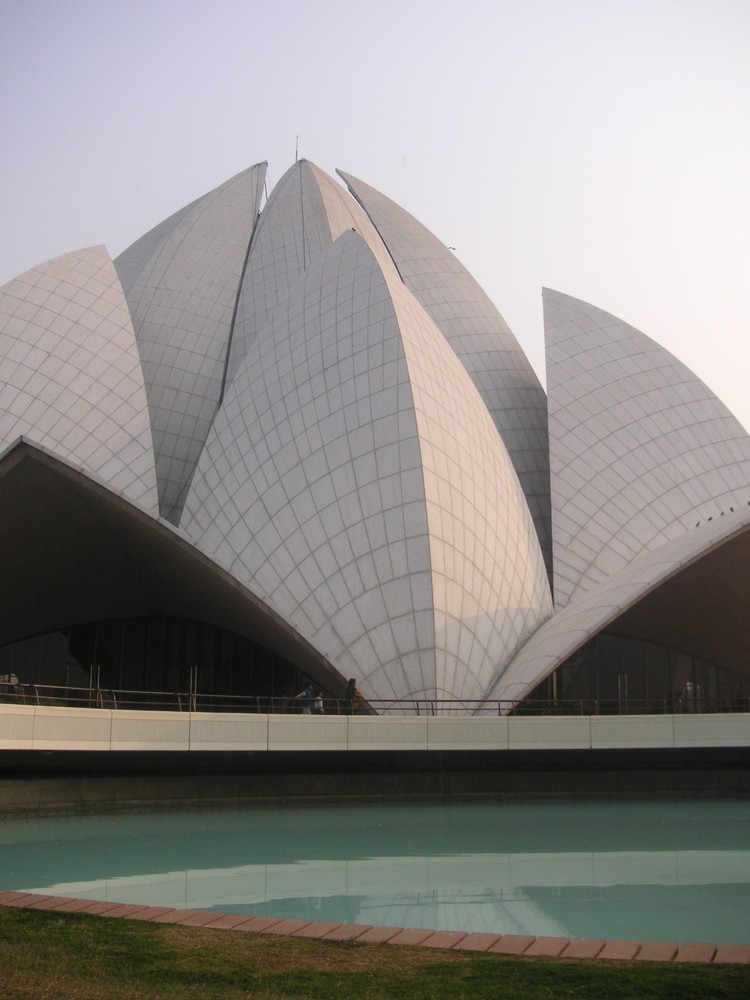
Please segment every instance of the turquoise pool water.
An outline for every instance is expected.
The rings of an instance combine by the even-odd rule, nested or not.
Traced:
[[[750,943],[750,801],[695,801],[376,804],[268,807],[5,820],[0,823],[0,889],[29,891],[93,899],[329,921],[454,930],[648,941]]]

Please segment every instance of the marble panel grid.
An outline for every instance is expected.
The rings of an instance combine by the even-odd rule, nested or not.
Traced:
[[[436,333],[434,324],[404,284],[391,280],[389,287],[399,315],[418,425],[429,529],[438,658],[436,682],[438,697],[479,698],[487,693],[498,668],[502,669],[522,643],[553,611],[543,557],[528,506],[508,453],[481,398],[446,340]]]
[[[23,436],[106,483],[113,490],[155,513],[157,502],[153,446],[143,377],[134,331],[118,276],[104,246],[72,252],[34,268],[0,288],[0,448]]]
[[[506,322],[483,290],[458,260],[455,253],[412,216],[368,184],[339,170],[339,174],[370,217],[388,249],[404,282],[444,335],[466,369],[500,432],[529,504],[547,567],[552,570],[546,395],[532,367]]]
[[[141,355],[153,433],[161,514],[177,525],[185,493],[221,397],[234,311],[250,239],[256,220],[267,165],[262,163],[249,168],[161,224],[118,257],[115,265],[121,269]]]
[[[348,231],[303,277],[252,348],[230,386],[198,469],[186,508],[185,531],[205,550],[245,581],[347,675],[363,680],[382,668],[390,674],[379,687],[369,684],[369,692],[395,698],[407,692],[395,665],[405,663],[430,681],[435,645],[430,615],[429,552],[415,420],[399,330],[380,269],[360,236]],[[391,459],[396,463],[388,476],[379,476],[379,466]]]
[[[495,669],[551,609],[542,557],[520,487],[491,420],[457,359],[417,302],[387,266],[384,270],[357,233],[346,232],[319,262],[308,269],[255,343],[235,376],[199,467],[186,509],[185,529],[202,548],[237,574],[337,665],[344,676],[358,676],[366,695],[389,698],[408,694],[481,696]]]
[[[552,516],[555,560],[554,587],[556,607],[561,607],[626,566],[644,551],[652,551],[715,517],[746,507],[750,501],[750,437],[724,405],[688,368],[644,334],[602,310],[561,293],[544,290],[544,309],[548,375]]]

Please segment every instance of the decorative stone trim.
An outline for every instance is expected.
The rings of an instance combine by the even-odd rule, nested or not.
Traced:
[[[358,941],[362,943],[387,943],[396,945],[533,957],[554,957],[580,959],[716,964],[750,964],[750,945],[685,943],[681,947],[674,943],[658,942],[609,941],[516,935],[501,935],[348,924],[222,914],[206,911],[186,910],[49,896],[22,892],[0,891],[0,906],[12,908],[50,910],[94,914],[109,917],[254,933],[274,934],[331,941]]]

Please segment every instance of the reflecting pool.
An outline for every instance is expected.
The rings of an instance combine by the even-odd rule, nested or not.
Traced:
[[[382,804],[261,807],[2,820],[0,824],[0,888],[100,900],[349,923],[501,933],[674,942],[750,943],[750,802],[742,800],[607,802],[576,801]]]

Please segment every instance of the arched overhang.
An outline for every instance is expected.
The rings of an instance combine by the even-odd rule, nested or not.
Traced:
[[[645,553],[625,570],[554,615],[528,641],[487,693],[492,699],[518,701],[594,637],[604,631],[652,642],[690,653],[750,680],[750,630],[747,626],[750,615],[750,508],[715,519],[654,552]]]
[[[620,635],[647,640],[690,652],[707,661],[724,667],[750,681],[750,630],[747,625],[750,608],[750,525],[745,530],[728,541],[698,558],[645,596],[615,620],[609,630]]]
[[[228,572],[199,551],[175,528],[145,512],[82,472],[28,441],[21,438],[0,456],[0,561],[0,645],[72,624],[118,618],[160,616],[193,619],[212,624],[259,643],[289,662],[334,695],[342,695],[346,682],[326,659]]]

